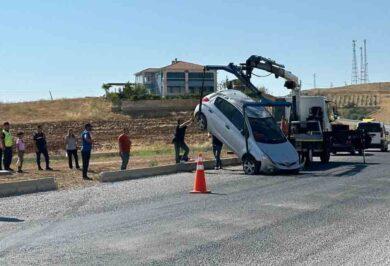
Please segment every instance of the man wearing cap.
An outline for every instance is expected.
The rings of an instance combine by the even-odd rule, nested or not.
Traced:
[[[4,169],[9,171],[13,171],[13,170],[10,166],[12,162],[13,150],[13,146],[14,142],[13,137],[10,131],[10,126],[9,122],[5,122],[3,125],[2,135],[3,157],[3,161]]]
[[[93,141],[90,133],[92,130],[92,125],[88,122],[85,126],[85,130],[83,131],[81,136],[82,138],[82,146],[81,150],[82,160],[82,167],[83,179],[88,180],[92,180],[92,179],[88,177],[87,173],[88,173],[89,164],[92,148]]]

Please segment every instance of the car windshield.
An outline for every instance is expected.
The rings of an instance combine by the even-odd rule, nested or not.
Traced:
[[[381,132],[381,127],[379,123],[361,123],[358,125],[358,129],[361,130],[365,131],[366,132]]]
[[[286,139],[275,121],[268,111],[264,108],[248,107],[248,117],[254,138],[257,142],[264,143],[271,143],[273,144],[286,142]]]
[[[275,122],[275,120],[271,117],[262,118],[258,118],[248,117],[250,125],[252,129],[253,135],[255,139],[257,142],[266,143],[282,143],[286,141],[286,139],[280,129]]]

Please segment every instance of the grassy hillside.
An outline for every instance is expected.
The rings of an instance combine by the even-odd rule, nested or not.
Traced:
[[[0,112],[2,120],[6,120],[14,124],[27,123],[55,122],[66,121],[106,120],[123,118],[123,115],[116,114],[111,111],[111,103],[101,98],[81,98],[79,99],[65,99],[50,101],[41,101],[17,103],[0,103]]]
[[[362,117],[372,117],[380,121],[390,123],[390,82],[383,82],[381,83],[375,83],[352,85],[333,88],[325,88],[306,90],[305,89],[304,94],[311,95],[320,95],[325,96],[337,104],[340,113],[347,118],[354,119],[358,119]]]

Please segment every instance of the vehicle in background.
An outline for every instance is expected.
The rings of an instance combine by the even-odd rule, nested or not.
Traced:
[[[389,133],[386,129],[384,123],[380,122],[359,122],[358,125],[357,130],[359,130],[368,134],[371,138],[371,144],[368,145],[368,148],[378,148],[382,150],[380,151],[386,152],[388,151],[389,139]]]
[[[203,97],[201,111],[199,104],[195,109],[194,114],[197,118],[199,128],[202,130],[207,130],[221,141],[237,155],[243,161],[243,169],[246,174],[252,175],[261,172],[272,172],[283,171],[297,173],[300,168],[298,153],[284,135],[280,129],[272,116],[265,107],[252,106],[244,107],[246,104],[255,103],[252,99],[243,93],[237,90],[230,89],[208,95]]]
[[[330,137],[330,149],[331,153],[335,155],[339,152],[347,152],[353,155],[357,152],[362,156],[363,151],[362,142],[361,144],[362,136],[362,132],[358,130],[350,130],[349,125],[337,124],[332,124],[332,133]]]

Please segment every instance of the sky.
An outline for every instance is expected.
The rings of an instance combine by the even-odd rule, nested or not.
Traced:
[[[161,67],[169,64],[174,58],[204,65],[226,64],[230,62],[241,63],[254,54],[271,58],[283,64],[301,79],[304,89],[313,87],[313,73],[316,73],[317,87],[340,86],[351,82],[352,40],[358,40],[358,48],[367,39],[369,78],[371,82],[390,81],[390,0],[326,0],[275,1],[255,0],[230,1],[226,0],[205,1],[201,0],[171,1],[136,0],[120,1],[57,0],[53,1],[16,1],[2,1],[0,11],[0,102],[9,102],[48,99],[50,90],[54,98],[67,98],[103,95],[101,84],[109,82],[134,81],[134,73],[148,67]],[[255,85],[265,85],[273,95],[284,95],[288,93],[281,80],[268,77],[254,80]],[[218,79],[225,79],[226,74],[221,72]]]

